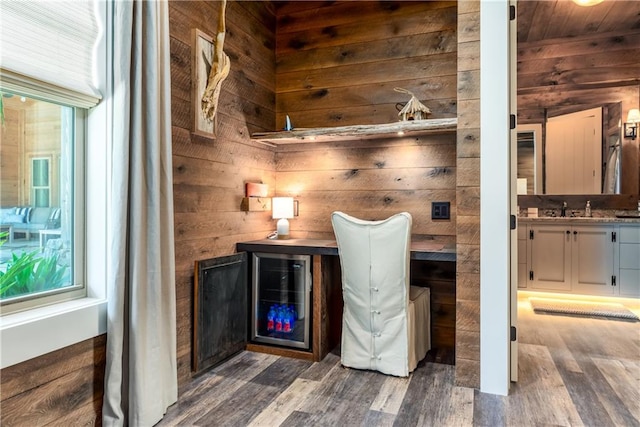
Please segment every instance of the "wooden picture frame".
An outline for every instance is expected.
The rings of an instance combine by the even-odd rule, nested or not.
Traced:
[[[216,122],[210,122],[203,116],[202,111],[201,100],[207,85],[208,78],[214,54],[214,41],[212,37],[198,29],[193,29],[193,49],[192,72],[192,92],[193,114],[193,133],[204,137],[215,138],[216,134]]]

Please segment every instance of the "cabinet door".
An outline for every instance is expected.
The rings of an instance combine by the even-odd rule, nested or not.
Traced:
[[[612,238],[613,227],[605,225],[590,225],[578,226],[574,225],[571,230],[572,250],[572,288],[574,292],[596,295],[612,295],[615,289],[612,285],[614,272],[614,263],[613,259],[614,245]]]
[[[617,284],[620,296],[640,298],[640,226],[632,225],[621,225],[619,235],[619,274]]]
[[[568,226],[554,225],[530,225],[529,244],[530,264],[529,274],[530,286],[534,289],[571,291],[571,246],[570,230]]]

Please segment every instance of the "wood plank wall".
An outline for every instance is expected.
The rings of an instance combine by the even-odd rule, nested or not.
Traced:
[[[287,113],[296,127],[316,127],[394,122],[398,120],[396,103],[407,103],[409,96],[394,91],[393,87],[402,87],[411,91],[433,111],[431,117],[456,117],[456,3],[450,2],[277,2],[276,90],[277,124],[281,125]],[[293,195],[300,201],[300,216],[290,220],[293,238],[334,238],[329,214],[337,209],[365,219],[382,219],[400,211],[409,211],[414,218],[413,233],[419,238],[454,242],[456,217],[455,181],[456,177],[455,133],[419,137],[279,146],[276,158],[276,182],[278,195]],[[448,221],[431,221],[431,201],[451,201],[452,218]]]
[[[0,377],[0,426],[83,425],[101,424],[102,402],[105,365],[105,354],[106,334],[50,353],[46,355],[2,369]]]
[[[480,0],[466,0],[458,3],[458,80],[457,179],[456,183],[457,197],[457,222],[456,226],[457,244],[456,302],[456,383],[461,386],[479,388],[480,364],[480,198],[480,13]]]
[[[178,372],[180,389],[191,381],[192,294],[194,261],[234,253],[236,241],[260,239],[274,228],[269,213],[247,213],[239,211],[246,181],[264,182],[270,185],[272,195],[275,188],[275,155],[273,150],[249,139],[250,132],[272,130],[275,122],[275,16],[269,2],[230,2],[227,8],[227,32],[225,49],[231,60],[231,73],[223,85],[220,101],[219,132],[215,140],[192,135],[191,66],[192,29],[196,28],[215,36],[219,2],[191,1],[174,1],[169,3],[172,92],[172,120],[176,258]],[[1,370],[1,425],[69,425],[100,424],[104,373],[105,335]]]
[[[432,111],[431,118],[456,117],[456,89],[454,76],[456,71],[456,2],[372,2],[366,1],[350,2],[293,1],[276,3],[278,20],[276,53],[277,105],[277,123],[279,128],[283,127],[285,114],[289,115],[295,127],[305,127],[387,123],[398,120],[396,104],[408,102],[408,95],[393,91],[394,87],[402,87],[415,93]]]
[[[275,15],[270,2],[229,2],[226,11],[226,23],[227,31],[224,49],[231,59],[231,72],[222,86],[219,108],[217,140],[192,135],[191,62],[192,30],[197,29],[216,37],[219,1],[171,1],[169,5],[171,49],[174,198],[175,216],[178,364],[179,385],[181,389],[191,380],[192,317],[194,261],[235,253],[235,242],[263,238],[275,227],[269,212],[241,212],[240,207],[246,181],[267,183],[273,196],[275,189],[275,155],[272,149],[248,139],[251,132],[273,130],[275,119]]]

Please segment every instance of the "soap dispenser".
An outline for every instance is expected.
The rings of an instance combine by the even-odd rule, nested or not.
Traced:
[[[588,201],[586,202],[585,215],[587,217],[591,217],[592,215],[590,201]]]

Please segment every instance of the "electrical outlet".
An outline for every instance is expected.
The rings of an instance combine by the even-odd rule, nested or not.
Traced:
[[[431,217],[433,219],[450,219],[450,202],[432,202]]]

